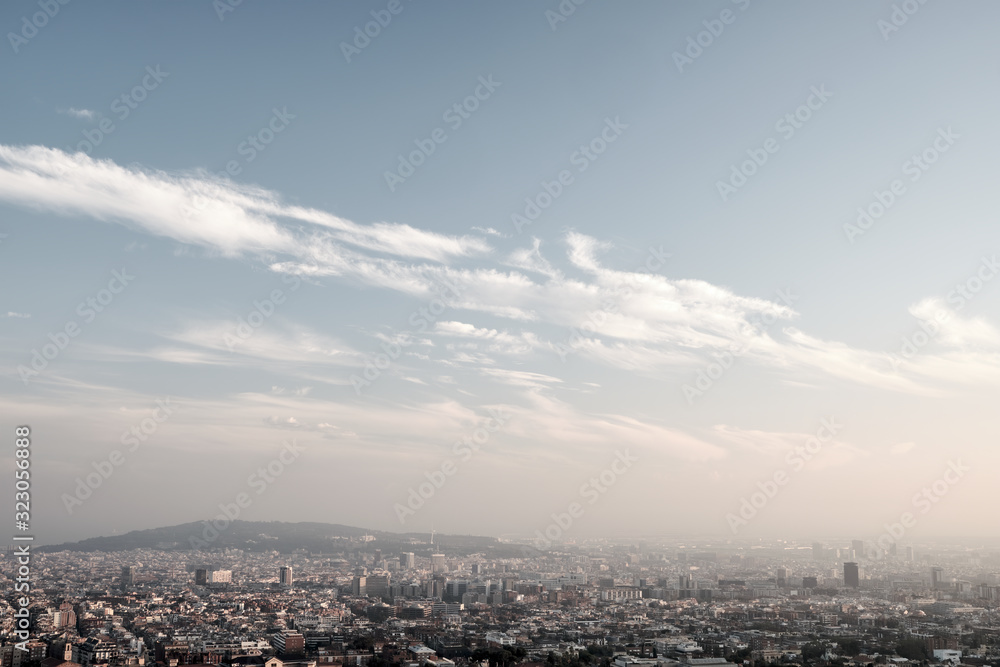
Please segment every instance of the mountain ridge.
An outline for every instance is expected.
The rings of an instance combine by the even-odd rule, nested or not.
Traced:
[[[38,552],[74,551],[83,553],[125,551],[136,549],[150,549],[164,551],[208,551],[235,549],[254,552],[275,551],[282,553],[304,550],[314,553],[335,553],[350,551],[390,550],[406,546],[408,551],[441,551],[445,553],[471,553],[485,549],[494,551],[504,546],[496,537],[435,534],[431,545],[429,533],[395,533],[320,522],[250,521],[233,520],[220,530],[209,521],[199,521],[149,529],[131,531],[122,535],[100,536],[77,541],[39,547]],[[346,541],[365,536],[373,538],[361,543]]]

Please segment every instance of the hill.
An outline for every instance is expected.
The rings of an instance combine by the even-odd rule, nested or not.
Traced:
[[[42,552],[74,551],[79,552],[107,552],[146,549],[169,551],[187,551],[197,548],[204,551],[231,549],[258,552],[274,550],[283,553],[305,550],[311,553],[338,553],[348,551],[370,552],[381,548],[386,555],[401,551],[411,551],[423,555],[435,552],[457,555],[488,551],[497,558],[510,551],[512,556],[521,554],[522,549],[514,545],[506,545],[491,537],[435,534],[433,546],[427,533],[394,533],[382,531],[371,531],[346,525],[309,522],[262,522],[235,520],[219,532],[206,522],[193,522],[173,526],[134,531],[120,535],[94,537],[77,542],[39,547]],[[370,540],[358,540],[368,535]]]

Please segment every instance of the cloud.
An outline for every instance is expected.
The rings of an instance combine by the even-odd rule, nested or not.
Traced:
[[[435,335],[453,338],[450,364],[479,363],[497,366],[490,354],[546,353],[560,346],[604,366],[655,375],[711,360],[714,354],[741,349],[741,361],[781,372],[789,380],[814,384],[819,374],[891,391],[936,395],[949,391],[947,384],[1000,381],[1000,330],[985,321],[951,316],[926,348],[898,365],[891,350],[871,352],[789,327],[798,314],[789,303],[742,295],[704,281],[614,269],[601,261],[609,243],[571,230],[565,236],[567,270],[556,268],[542,253],[539,239],[490,265],[492,248],[480,237],[444,235],[397,223],[358,224],[321,210],[288,204],[274,191],[220,179],[204,171],[167,173],[37,146],[0,146],[0,200],[36,209],[112,222],[226,257],[247,257],[279,272],[338,277],[418,297],[430,305],[444,290],[449,311]],[[306,341],[306,333],[288,330],[261,335],[238,350],[238,354],[266,358],[274,355],[262,346],[273,343],[282,359],[330,358],[337,345]],[[178,363],[230,364],[202,327],[201,333],[189,330],[183,344],[157,350],[153,356]],[[519,322],[520,333],[469,322],[477,314]],[[930,298],[914,305],[910,311],[922,320],[944,305]],[[481,261],[477,267],[460,266],[461,261],[475,258]]]
[[[779,459],[784,465],[784,457],[794,451],[801,453],[807,441],[816,436],[812,433],[776,432],[740,428],[722,424],[712,427],[713,434],[743,452],[768,459]],[[812,454],[805,464],[808,469],[814,471],[845,466],[869,456],[868,452],[861,448],[837,439],[822,443],[820,450]]]
[[[7,317],[16,318],[26,319],[31,318],[31,314],[28,314],[11,311],[7,311]]]
[[[500,232],[493,227],[489,227],[473,226],[471,229],[485,234],[502,238],[506,238],[509,236]]]
[[[97,116],[95,111],[87,109],[80,109],[72,107],[63,110],[59,110],[59,113],[87,120],[92,120]]]
[[[203,246],[227,256],[289,257],[320,265],[337,273],[351,273],[351,264],[361,256],[346,245],[372,252],[435,261],[480,254],[490,249],[482,240],[469,237],[453,237],[420,230],[402,224],[380,223],[360,225],[317,209],[288,205],[273,191],[219,179],[204,171],[174,174],[131,166],[125,168],[107,160],[96,160],[82,153],[71,154],[39,146],[0,146],[0,199],[24,206],[66,214],[82,214],[104,221],[116,222],[187,244]]]
[[[510,254],[507,259],[507,264],[513,267],[535,272],[542,274],[551,278],[555,278],[560,275],[540,253],[541,240],[534,237],[532,248],[527,248],[517,249]]]

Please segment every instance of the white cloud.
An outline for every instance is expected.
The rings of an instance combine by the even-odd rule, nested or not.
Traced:
[[[86,109],[80,109],[71,107],[60,111],[60,113],[87,120],[92,120],[96,117],[96,113],[92,110]]]
[[[11,311],[7,311],[7,317],[25,319],[31,318],[31,314],[28,314]]]
[[[357,224],[321,210],[286,204],[275,192],[219,179],[203,171],[172,174],[129,166],[37,146],[0,146],[0,200],[35,208],[114,222],[227,256],[248,256],[266,263],[272,270],[318,276],[344,276],[372,285],[417,296],[429,303],[446,283],[458,293],[449,297],[449,315],[435,333],[467,340],[452,346],[450,363],[497,363],[488,354],[546,353],[559,343],[592,361],[616,368],[653,373],[710,359],[713,353],[747,347],[742,360],[764,368],[781,369],[788,380],[815,384],[817,373],[892,391],[939,395],[949,390],[942,384],[1000,381],[1000,330],[983,320],[960,318],[954,313],[927,347],[894,369],[893,350],[871,351],[820,338],[786,326],[797,314],[788,304],[738,294],[710,283],[614,269],[604,265],[599,257],[610,244],[576,232],[566,234],[567,260],[577,274],[567,275],[542,256],[540,239],[499,261],[514,270],[490,267],[460,268],[448,263],[487,255],[492,250],[481,238],[449,236],[394,223]],[[302,332],[276,331],[258,334],[236,352],[241,355],[289,360],[343,358],[345,350]],[[204,325],[185,332],[184,345],[158,349],[153,356],[178,363],[228,364]],[[520,322],[520,333],[458,321],[458,310],[466,320],[478,313]],[[942,306],[939,300],[924,300],[910,310],[923,320]],[[766,316],[777,323],[770,330],[753,324]]]
[[[338,273],[350,272],[351,263],[361,258],[356,251],[345,248],[343,244],[379,253],[437,261],[483,253],[490,248],[481,240],[469,237],[454,237],[418,230],[404,224],[377,223],[366,227],[319,210],[285,204],[276,193],[260,188],[221,180],[203,171],[178,174],[120,166],[108,160],[96,160],[82,153],[71,154],[39,146],[0,146],[0,198],[6,201],[65,214],[84,214],[100,220],[118,222],[185,243],[204,246],[228,256],[247,255],[268,256],[282,255],[318,263]]]
[[[502,233],[492,227],[473,226],[471,229],[485,234],[502,238],[507,238],[508,235]]]

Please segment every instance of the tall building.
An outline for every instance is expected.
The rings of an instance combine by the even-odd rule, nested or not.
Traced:
[[[355,576],[352,582],[352,595],[362,597],[367,595],[367,576]]]
[[[400,565],[402,569],[414,569],[416,565],[415,560],[415,554],[412,552],[403,552],[400,557]]]
[[[812,544],[812,556],[813,560],[823,560],[824,554],[824,546],[820,543],[817,542]]]
[[[843,566],[844,570],[844,583],[845,587],[858,588],[860,584],[859,570],[857,562],[845,562]]]
[[[911,563],[914,559],[914,554],[913,547],[908,546],[907,548],[906,546],[906,561]]]
[[[195,585],[206,585],[218,583],[231,583],[232,579],[232,574],[231,570],[217,570],[206,568],[199,568],[195,570]]]
[[[130,586],[135,584],[135,575],[136,567],[128,565],[130,566],[123,566],[121,570],[121,586]]]
[[[865,553],[864,542],[861,540],[853,540],[851,548],[854,553],[854,557],[859,560],[865,557]]]
[[[446,578],[442,575],[437,575],[427,582],[427,597],[436,598],[443,598],[446,593]]]
[[[443,554],[432,554],[431,558],[432,562],[432,573],[435,574],[446,573],[448,569],[446,561],[446,556]]]
[[[305,648],[305,642],[304,637],[301,633],[293,631],[285,631],[275,635],[272,639],[272,645],[280,655],[288,656],[303,655]]]
[[[391,584],[390,576],[387,572],[385,575],[366,576],[366,592],[369,597],[376,597],[380,598],[389,596]]]
[[[279,568],[279,585],[286,587],[291,587],[293,582],[293,572],[291,566],[283,566]]]
[[[943,580],[943,569],[940,567],[931,567],[931,588],[935,590],[942,588]]]

